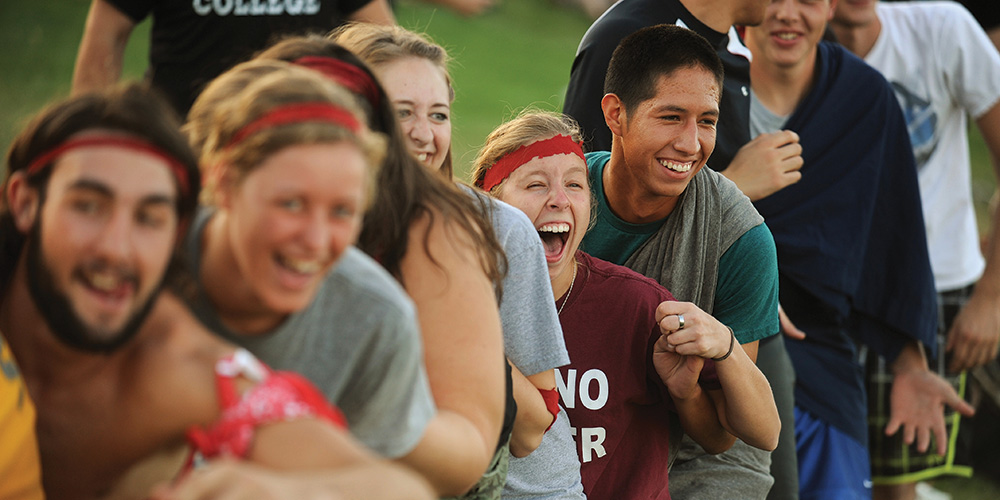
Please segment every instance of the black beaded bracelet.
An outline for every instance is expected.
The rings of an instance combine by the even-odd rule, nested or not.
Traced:
[[[729,330],[731,334],[731,341],[728,352],[724,356],[716,358],[711,358],[715,362],[719,362],[724,360],[728,358],[733,352],[735,344],[735,333],[731,327],[726,326]]]

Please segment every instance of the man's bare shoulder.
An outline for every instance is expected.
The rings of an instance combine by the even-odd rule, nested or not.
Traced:
[[[156,363],[169,372],[193,369],[200,371],[206,370],[210,375],[217,361],[235,351],[236,347],[211,333],[192,313],[179,297],[169,292],[164,292],[159,295],[136,340],[137,342],[131,347],[136,369],[146,369],[145,363]],[[154,372],[148,375],[154,377],[162,376]]]
[[[178,298],[165,293],[158,298],[141,330],[131,343],[109,357],[109,370],[76,388],[77,393],[65,399],[63,407],[40,415],[40,428],[51,427],[51,439],[42,439],[60,464],[45,470],[58,470],[57,476],[45,480],[66,484],[76,484],[74,498],[117,498],[142,491],[156,483],[177,476],[186,451],[185,433],[194,426],[207,426],[217,419],[219,411],[215,380],[215,364],[236,349],[212,336],[191,314]],[[65,414],[75,415],[72,419],[49,419],[45,416]]]
[[[217,417],[219,409],[215,380],[215,367],[218,361],[234,352],[236,347],[213,335],[193,315],[180,299],[169,293],[161,293],[148,318],[131,349],[130,359],[126,360],[121,371],[122,380],[131,385],[123,393],[129,395],[129,412],[144,415],[150,423],[159,423],[168,434],[181,434],[192,425],[207,425]]]

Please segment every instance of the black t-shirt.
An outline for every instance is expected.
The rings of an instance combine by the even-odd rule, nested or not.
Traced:
[[[730,42],[729,34],[716,32],[699,21],[677,0],[622,0],[610,9],[588,29],[581,42],[572,67],[563,112],[577,120],[583,129],[588,151],[611,151],[611,133],[606,125],[600,103],[604,95],[604,80],[613,51],[623,38],[642,28],[659,24],[675,24],[685,26],[705,37],[717,50],[725,68],[725,77],[715,149],[707,164],[715,170],[724,170],[729,164],[739,148],[749,141],[749,96],[750,86],[748,50],[739,39]]]
[[[339,25],[346,17],[372,0],[104,0],[137,23],[152,14],[153,21],[147,78],[168,97],[176,109],[184,116],[201,89],[216,76],[237,63],[246,60],[282,35],[312,32],[325,33]]]

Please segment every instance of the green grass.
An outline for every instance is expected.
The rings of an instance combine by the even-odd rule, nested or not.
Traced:
[[[0,47],[5,47],[0,53],[0,142],[6,152],[7,146],[28,119],[49,101],[68,96],[77,49],[83,29],[90,0],[43,0],[34,2],[16,1],[5,1],[0,4]],[[124,72],[128,77],[139,78],[144,71],[149,34],[147,21],[137,27],[126,53]]]
[[[553,4],[550,0],[504,0],[491,12],[475,19],[464,19],[443,10],[405,0],[396,13],[400,23],[408,28],[424,31],[448,49],[454,60],[451,68],[457,96],[453,112],[455,128],[453,146],[459,172],[462,176],[488,132],[527,105],[557,111],[561,106],[571,63],[579,40],[590,23],[582,13]],[[5,149],[26,119],[48,102],[68,94],[76,52],[90,0],[0,0],[0,107],[0,144]],[[982,138],[973,129],[972,140],[974,195],[979,208],[984,207],[995,185]],[[956,499],[1000,499],[1000,488],[978,476],[972,480],[950,479],[936,482],[937,487],[953,493]],[[124,71],[127,77],[138,78],[144,71],[150,24],[146,22],[138,26],[132,37],[127,51]]]
[[[960,478],[950,478],[931,481],[932,485],[939,490],[944,491],[952,495],[953,500],[994,500],[1000,497],[1000,484],[997,483],[995,478],[991,481],[981,475],[977,475],[970,479]]]
[[[453,148],[459,175],[464,175],[487,133],[528,104],[552,111],[560,108],[576,46],[590,22],[582,13],[541,0],[506,0],[485,15],[471,19],[460,18],[449,11],[414,2],[402,4],[397,11],[399,22],[408,28],[427,32],[433,39],[446,47],[453,59],[451,70],[456,89],[453,117],[454,123]],[[24,121],[49,101],[66,96],[69,90],[77,50],[90,0],[43,0],[32,2],[4,0],[0,4],[0,87],[0,143],[6,147],[23,125]],[[140,78],[145,68],[149,34],[149,21],[138,25],[128,44],[124,70],[126,77]]]

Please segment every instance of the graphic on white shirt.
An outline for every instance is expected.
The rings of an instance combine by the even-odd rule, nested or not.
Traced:
[[[903,83],[896,81],[890,81],[904,114],[915,158],[919,169],[924,167],[936,148],[938,142],[937,137],[937,129],[938,117],[929,99],[923,98],[906,87]]]

